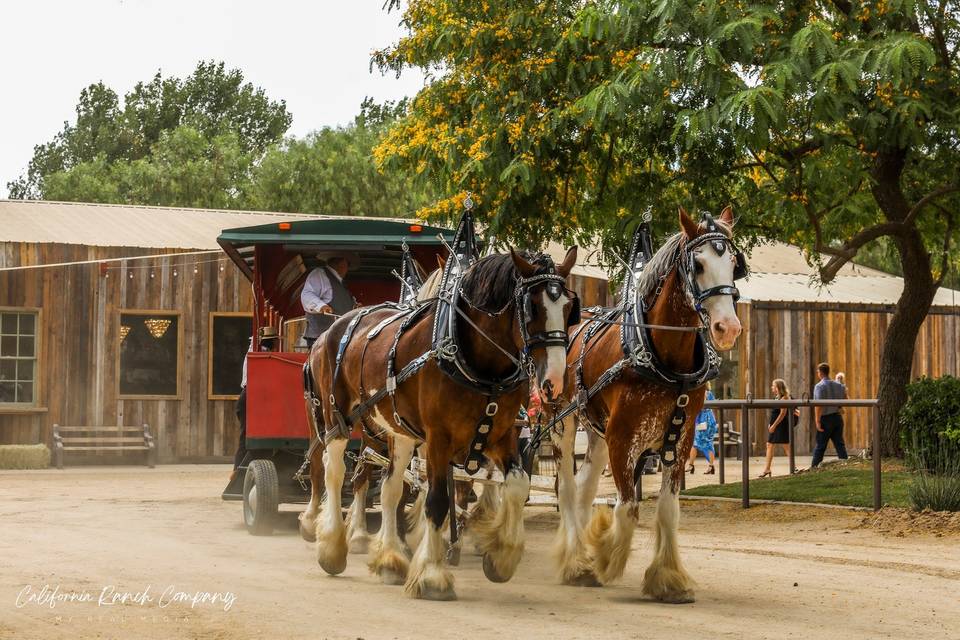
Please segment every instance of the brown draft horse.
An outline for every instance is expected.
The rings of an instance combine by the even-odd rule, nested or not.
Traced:
[[[350,553],[363,554],[368,552],[369,538],[365,512],[366,498],[375,467],[362,463],[355,472],[351,482],[353,500],[347,514],[347,535]],[[309,476],[311,487],[311,494],[307,509],[299,515],[299,531],[303,539],[309,542],[316,542],[316,522],[324,489],[324,468],[323,464],[324,442],[314,439],[306,456],[309,460]],[[436,295],[445,263],[444,259],[438,257],[438,267],[428,277],[421,265],[412,258],[405,266],[416,270],[416,279],[423,283],[416,295],[417,303],[430,299]],[[389,453],[386,440],[386,433],[364,431],[361,435],[361,452],[369,447],[375,452],[385,456]],[[398,507],[398,535],[405,538],[406,528],[404,520],[400,517],[410,494],[410,489],[404,485],[402,498]],[[306,410],[312,433],[319,433],[315,420],[315,414],[310,400],[306,399]]]
[[[641,377],[628,365],[616,379],[588,401],[585,415],[593,424],[605,425],[605,440],[591,432],[587,456],[575,477],[573,468],[574,418],[565,419],[559,441],[558,499],[562,520],[553,551],[564,583],[594,586],[620,578],[629,556],[633,533],[638,521],[638,504],[635,488],[635,466],[645,449],[659,449],[679,396],[675,390]],[[670,238],[644,268],[638,284],[638,295],[652,305],[645,319],[648,324],[695,327],[702,322],[679,266],[689,242],[706,232],[681,207],[680,224],[682,232]],[[645,574],[643,589],[648,597],[667,602],[693,602],[693,581],[680,562],[677,540],[679,513],[678,493],[683,463],[664,466],[655,527],[654,559]],[[718,252],[712,242],[703,242],[692,251],[695,284],[702,291],[733,286],[734,250]],[[690,372],[695,366],[696,333],[651,329],[652,347],[663,364],[674,372]],[[701,302],[709,321],[709,334],[716,349],[731,350],[741,330],[732,295],[712,295]],[[623,356],[619,327],[610,325],[592,339],[583,355],[583,382],[588,387]],[[694,420],[704,404],[705,387],[688,391],[689,401],[675,459],[685,461],[693,440]],[[612,512],[606,507],[591,512],[601,472],[609,461],[619,500]],[[568,353],[568,368],[576,366],[585,332],[578,331]],[[728,206],[717,222],[722,234],[732,239],[733,213]],[[570,401],[577,393],[569,383],[565,394]]]
[[[382,524],[371,549],[370,569],[386,584],[405,583],[405,592],[412,597],[440,600],[454,599],[453,577],[445,564],[445,549],[441,533],[449,507],[447,468],[452,461],[463,462],[476,433],[479,418],[494,412],[484,453],[488,463],[500,468],[505,478],[496,507],[472,524],[475,538],[484,555],[484,575],[497,582],[512,578],[524,547],[522,511],[530,480],[522,469],[514,427],[515,418],[528,393],[525,384],[494,398],[455,382],[441,371],[433,357],[416,374],[397,386],[393,400],[387,395],[363,419],[390,433],[390,466],[381,490]],[[457,317],[460,355],[473,371],[489,379],[506,379],[515,369],[517,361],[530,363],[550,402],[563,391],[566,345],[553,342],[534,344],[528,336],[564,334],[575,296],[554,283],[565,278],[577,259],[575,246],[558,266],[547,256],[515,253],[486,256],[464,270],[459,310],[467,317]],[[361,319],[342,356],[339,378],[333,379],[338,344],[358,310],[337,321],[315,344],[309,358],[315,387],[325,398],[331,394],[344,415],[386,386],[386,359],[401,319],[388,320],[396,312],[386,309],[370,312]],[[347,440],[338,432],[332,403],[321,403],[327,442],[324,459],[326,493],[316,527],[317,561],[328,574],[337,575],[345,569],[348,549],[339,493],[344,479],[343,456]],[[419,441],[427,464],[426,530],[410,559],[397,531],[397,512],[403,474]],[[432,328],[437,302],[409,326],[398,341],[396,371],[432,349]],[[415,437],[403,427],[398,418],[422,435]],[[378,334],[368,333],[381,322],[388,322]]]

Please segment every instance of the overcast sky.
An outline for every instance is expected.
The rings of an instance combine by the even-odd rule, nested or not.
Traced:
[[[417,71],[405,71],[401,78],[369,71],[370,51],[392,44],[401,34],[398,12],[383,12],[383,0],[332,0],[255,2],[251,0],[31,0],[0,3],[0,148],[0,197],[7,197],[7,182],[23,174],[35,145],[49,141],[62,127],[64,120],[73,120],[80,91],[89,84],[102,80],[122,97],[137,81],[150,79],[158,69],[165,75],[188,76],[199,60],[213,59],[242,70],[246,79],[263,88],[271,99],[285,99],[294,119],[289,133],[300,136],[323,126],[349,123],[366,95],[381,101],[415,94],[424,81]]]

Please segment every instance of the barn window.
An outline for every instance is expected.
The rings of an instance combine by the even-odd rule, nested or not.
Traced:
[[[234,399],[240,394],[243,360],[249,348],[249,341],[252,334],[252,315],[248,313],[219,312],[210,314],[209,329],[208,378],[208,399]]]
[[[38,346],[37,341],[38,315],[36,311],[13,309],[1,309],[0,314],[0,404],[13,404],[30,406],[36,404],[37,388],[37,364]]]
[[[181,361],[182,329],[178,313],[166,311],[122,311],[120,315],[119,338],[119,395],[123,398],[179,398],[179,370]]]

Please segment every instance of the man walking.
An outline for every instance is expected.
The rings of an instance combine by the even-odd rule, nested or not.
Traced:
[[[320,335],[334,323],[338,317],[353,309],[356,303],[354,298],[342,281],[348,271],[349,263],[346,257],[337,256],[328,259],[326,265],[317,266],[308,276],[301,292],[301,302],[306,315],[306,328],[303,336],[309,350]]]
[[[836,450],[838,458],[843,459],[848,458],[843,436],[843,419],[839,406],[815,406],[816,439],[811,468],[817,467],[822,461],[828,441],[832,441]],[[846,389],[844,385],[830,379],[830,366],[826,363],[820,363],[817,369],[819,381],[815,386],[813,396],[814,400],[835,400],[846,399]]]

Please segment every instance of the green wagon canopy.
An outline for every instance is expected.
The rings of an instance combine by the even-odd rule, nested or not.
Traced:
[[[346,256],[352,265],[345,282],[361,304],[370,304],[396,298],[399,294],[399,281],[391,273],[400,269],[403,243],[408,245],[413,256],[427,273],[437,267],[437,257],[446,255],[446,250],[438,236],[449,242],[453,240],[454,231],[411,221],[378,218],[331,217],[267,224],[223,230],[217,242],[253,284],[258,320],[267,321],[266,311],[278,315],[280,320],[303,316],[299,294],[308,273],[326,258],[338,255]]]

